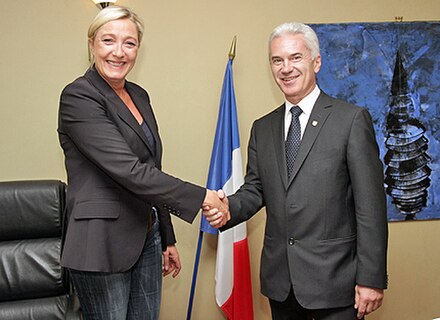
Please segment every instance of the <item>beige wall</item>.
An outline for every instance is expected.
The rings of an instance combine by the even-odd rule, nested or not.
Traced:
[[[440,0],[372,0],[368,1],[326,0],[293,1],[231,0],[214,1],[206,0],[119,0],[119,4],[132,7],[145,19],[146,32],[137,65],[128,78],[144,86],[151,95],[165,147],[163,165],[167,172],[203,185],[206,180],[223,76],[230,44],[234,35],[238,36],[237,55],[234,64],[234,72],[243,155],[246,160],[246,146],[252,121],[271,110],[283,101],[272,80],[267,62],[266,39],[273,27],[288,20],[297,20],[309,23],[362,22],[393,21],[395,16],[403,16],[405,21],[439,19]],[[65,85],[84,72],[87,67],[86,32],[89,23],[98,10],[90,0],[3,0],[0,12],[0,90],[1,96],[0,119],[0,180],[35,179],[55,178],[65,180],[62,153],[58,145],[56,132],[58,100],[60,92]],[[368,319],[405,320],[431,319],[440,316],[440,277],[438,272],[440,263],[440,221],[390,224],[389,261],[390,287],[386,292],[385,305]],[[199,222],[198,218],[192,226],[174,218],[180,253],[185,268],[177,279],[165,278],[161,320],[185,319],[197,241]],[[214,280],[216,236],[206,235],[204,241],[192,319],[224,319],[214,301]],[[248,223],[248,229],[253,282],[255,319],[270,319],[270,314],[267,301],[259,292],[259,258],[263,238],[265,214],[261,212]]]

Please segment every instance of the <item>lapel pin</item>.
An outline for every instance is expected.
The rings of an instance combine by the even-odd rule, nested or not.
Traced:
[[[312,126],[316,127],[318,125],[318,121],[314,120],[312,122]]]

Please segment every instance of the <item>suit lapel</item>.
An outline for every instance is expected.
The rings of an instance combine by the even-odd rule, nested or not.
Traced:
[[[110,86],[99,74],[93,66],[85,73],[85,78],[100,91],[102,95],[106,97],[108,101],[114,108],[119,117],[136,133],[149,150],[151,154],[156,155],[160,161],[161,152],[156,152],[152,147],[148,141],[143,130],[124,103]],[[133,100],[133,101],[138,108],[150,129],[156,142],[157,149],[161,150],[160,143],[157,130],[155,126],[152,126],[151,121],[154,121],[153,115],[149,116],[146,105],[147,102],[141,99],[131,84],[127,82],[126,84],[126,88]]]
[[[131,83],[127,82],[126,88],[131,97],[133,101],[137,107],[143,118],[149,128],[154,140],[155,140],[155,144],[156,148],[153,153],[157,158],[157,159],[161,159],[162,149],[161,143],[158,131],[153,112],[149,103],[138,94],[136,89]],[[145,137],[145,134],[142,130],[143,141],[146,142],[147,146],[151,152],[152,148]]]
[[[285,136],[284,132],[285,132],[284,116],[285,104],[283,104],[277,109],[273,115],[272,120],[272,136],[275,149],[275,155],[276,157],[281,180],[286,190],[288,185],[287,174],[287,170],[285,154]]]
[[[117,112],[119,116],[132,130],[136,132],[136,133],[146,146],[152,154],[156,154],[149,142],[142,128],[126,106],[113,90],[113,95],[109,97],[110,102],[114,105]],[[133,101],[140,111],[138,104],[135,100],[131,94]],[[141,113],[143,116],[142,112]]]
[[[321,92],[313,108],[304,133],[298,153],[295,160],[292,173],[287,185],[288,188],[292,182],[297,174],[310,151],[324,124],[327,118],[331,112],[332,102],[329,96]],[[287,172],[286,175],[287,178]]]

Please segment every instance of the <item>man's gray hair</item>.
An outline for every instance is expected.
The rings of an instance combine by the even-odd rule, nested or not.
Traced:
[[[286,22],[276,27],[272,32],[269,37],[269,48],[272,41],[283,34],[303,34],[307,47],[311,50],[311,58],[314,59],[320,54],[319,41],[315,32],[311,27],[305,24],[297,22]]]

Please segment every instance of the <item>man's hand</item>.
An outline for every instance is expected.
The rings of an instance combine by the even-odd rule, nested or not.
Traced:
[[[172,277],[175,278],[180,272],[181,268],[181,264],[179,254],[175,245],[168,245],[166,251],[163,252],[163,266],[162,270],[163,278],[173,272]]]
[[[212,227],[219,228],[225,225],[230,219],[230,215],[228,203],[228,199],[222,190],[216,192],[211,190],[207,190],[205,200],[202,205],[203,214]]]
[[[366,315],[374,311],[379,308],[382,304],[384,293],[382,289],[367,287],[359,285],[356,285],[355,290],[355,307],[358,311],[357,316],[359,320]]]

